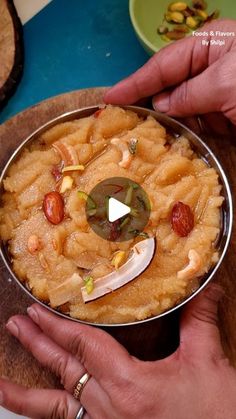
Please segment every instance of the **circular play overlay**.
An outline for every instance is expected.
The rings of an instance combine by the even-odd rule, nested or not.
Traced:
[[[119,242],[126,241],[138,236],[143,237],[149,237],[143,231],[148,222],[150,214],[150,201],[144,189],[137,183],[127,178],[119,177],[113,177],[105,180],[99,183],[95,186],[87,197],[86,202],[86,215],[89,224],[95,233],[106,240]]]

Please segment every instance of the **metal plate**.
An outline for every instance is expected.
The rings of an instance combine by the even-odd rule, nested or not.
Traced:
[[[212,279],[220,266],[227,250],[232,232],[233,216],[233,208],[232,197],[228,181],[223,169],[216,157],[206,144],[194,133],[184,125],[164,114],[135,106],[123,106],[123,108],[135,111],[140,116],[146,117],[151,114],[154,118],[170,131],[178,136],[183,135],[188,139],[193,150],[211,167],[215,169],[219,176],[219,180],[222,186],[222,195],[225,198],[222,206],[221,219],[221,232],[217,240],[216,249],[219,253],[219,261],[201,280],[201,286],[193,293],[174,307],[158,315],[139,321],[127,323],[109,324],[92,323],[73,318],[50,307],[36,298],[29,290],[17,277],[12,269],[11,258],[5,245],[2,241],[0,249],[0,254],[6,267],[13,278],[28,295],[34,300],[51,311],[67,319],[86,324],[104,327],[111,327],[130,326],[151,321],[165,316],[181,307],[201,292]],[[45,124],[28,136],[16,150],[8,161],[2,172],[0,179],[0,189],[3,190],[3,180],[6,176],[9,168],[19,156],[24,148],[37,139],[41,134],[57,124],[71,120],[86,117],[92,114],[99,109],[99,106],[93,106],[66,113],[57,117]]]

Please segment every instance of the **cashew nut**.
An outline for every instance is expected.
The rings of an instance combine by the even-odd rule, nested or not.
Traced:
[[[187,266],[183,269],[177,272],[177,278],[182,280],[186,280],[190,279],[200,270],[202,263],[200,255],[198,254],[196,250],[192,249],[190,249],[188,254],[189,262]]]
[[[122,158],[120,162],[119,161],[119,166],[123,168],[128,168],[132,160],[132,156],[129,151],[128,144],[123,140],[119,138],[112,138],[111,143],[112,144],[118,147],[119,149],[122,153]]]

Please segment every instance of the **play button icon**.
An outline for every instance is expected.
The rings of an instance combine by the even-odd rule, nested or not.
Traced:
[[[109,222],[114,222],[120,219],[131,212],[131,208],[114,198],[110,197],[109,199],[108,206],[108,216]]]
[[[104,239],[111,241],[117,241],[119,242],[129,240],[137,236],[145,236],[146,233],[144,229],[148,222],[150,213],[150,202],[146,193],[141,186],[129,178],[117,177],[113,177],[104,180],[97,184],[88,195],[82,191],[79,192],[81,197],[86,197],[86,215],[88,223],[95,233]]]

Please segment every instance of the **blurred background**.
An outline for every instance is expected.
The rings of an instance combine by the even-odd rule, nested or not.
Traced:
[[[22,79],[15,94],[0,113],[0,123],[22,110],[46,98],[76,89],[98,86],[109,86],[131,73],[145,62],[148,56],[139,44],[132,27],[129,16],[129,0],[102,0],[98,1],[90,0],[15,0],[15,5],[23,24],[25,55],[24,71]]]

